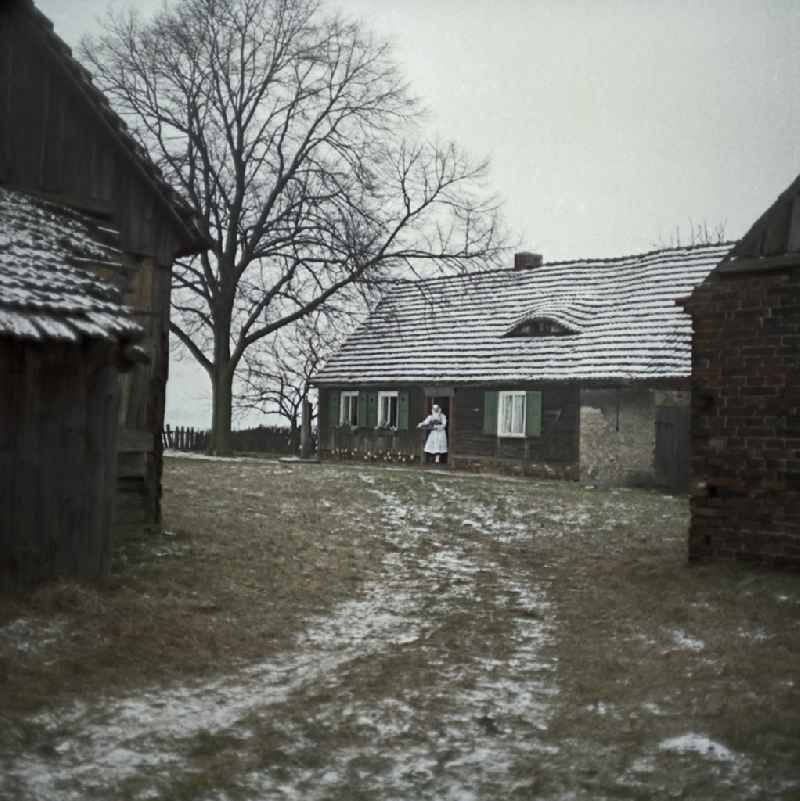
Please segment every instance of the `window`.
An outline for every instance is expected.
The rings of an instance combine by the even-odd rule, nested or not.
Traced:
[[[526,433],[526,391],[500,391],[498,395],[498,436],[505,437],[524,437]]]
[[[340,413],[339,424],[344,426],[348,425],[355,428],[358,424],[358,397],[359,393],[356,391],[342,391],[340,399]]]
[[[398,424],[398,391],[384,391],[378,393],[378,428],[397,428]]]
[[[542,318],[530,319],[514,327],[506,332],[506,336],[519,337],[563,336],[573,333],[565,326],[553,320]]]

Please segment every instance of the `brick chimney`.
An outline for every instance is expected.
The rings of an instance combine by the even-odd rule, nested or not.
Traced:
[[[524,251],[523,252],[519,252],[514,255],[514,266],[513,268],[515,271],[535,269],[541,266],[543,262],[543,257],[541,254]]]

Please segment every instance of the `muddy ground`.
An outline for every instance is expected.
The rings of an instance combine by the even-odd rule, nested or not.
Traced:
[[[572,483],[523,481],[404,469],[168,458],[162,531],[119,548],[113,577],[98,589],[63,584],[2,602],[0,620],[0,798],[45,801],[64,799],[331,799],[602,799],[607,798],[800,799],[800,577],[723,565],[689,567],[685,560],[686,500],[649,492],[588,488]]]

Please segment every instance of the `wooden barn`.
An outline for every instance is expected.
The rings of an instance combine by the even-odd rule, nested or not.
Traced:
[[[398,284],[312,381],[319,389],[320,454],[324,458],[420,463],[424,436],[415,427],[436,401],[448,417],[449,465],[472,470],[488,469],[616,484],[660,484],[684,489],[688,482],[688,397],[691,331],[689,318],[674,302],[699,284],[729,248],[730,244],[665,250],[613,259],[545,263],[535,254],[517,253],[513,268]]]
[[[14,589],[56,576],[99,576],[109,568],[117,450],[120,371],[129,369],[145,355],[137,344],[145,333],[121,302],[121,292],[97,277],[92,268],[121,267],[114,231],[71,209],[0,187],[0,458],[0,589]]]
[[[14,370],[15,382],[0,384],[3,471],[24,460],[30,469],[29,478],[42,484],[38,490],[28,487],[20,497],[46,496],[45,482],[57,480],[48,471],[40,472],[29,460],[55,465],[55,433],[37,438],[29,427],[30,443],[8,440],[16,424],[7,416],[19,412],[19,382],[25,380],[25,395],[32,405],[35,397],[50,395],[40,366],[62,364],[56,354],[68,354],[76,375],[95,374],[100,363],[126,367],[118,376],[117,447],[108,439],[106,454],[116,492],[114,525],[117,530],[157,523],[160,516],[161,435],[168,364],[168,337],[171,267],[175,258],[200,252],[207,245],[194,211],[173,191],[65,45],[54,32],[52,24],[29,0],[13,0],[0,5],[0,180],[7,208],[18,209],[35,198],[45,203],[46,217],[30,230],[17,227],[14,215],[0,217],[0,229],[7,265],[13,262],[15,252],[25,252],[27,277],[38,269],[42,293],[54,280],[53,301],[68,305],[75,299],[57,281],[82,284],[84,276],[69,278],[71,269],[88,270],[102,282],[103,289],[85,289],[89,297],[116,288],[128,310],[108,312],[131,321],[142,334],[134,367],[110,352],[130,353],[125,335],[101,324],[93,336],[85,326],[79,331],[56,325],[63,306],[54,306],[52,321],[43,329],[33,311],[48,300],[19,292],[12,277],[0,285],[1,301],[18,316],[0,331],[4,349],[4,370]],[[93,230],[80,241],[97,241],[87,256],[56,249],[65,218]],[[75,425],[76,406],[65,399],[62,419],[37,406],[52,428]],[[110,247],[113,257],[95,258],[99,247]],[[25,249],[30,242],[48,243],[47,247]],[[81,353],[86,360],[82,374],[76,363]],[[28,314],[26,325],[19,329],[22,311]],[[23,492],[17,479],[14,492]],[[73,239],[71,228],[63,237]]]
[[[800,568],[800,180],[799,176],[694,292],[685,304],[693,319],[692,378],[692,482],[689,559],[732,558]]]

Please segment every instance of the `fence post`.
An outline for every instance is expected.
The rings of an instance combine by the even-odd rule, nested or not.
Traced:
[[[308,459],[311,454],[311,437],[310,424],[312,412],[311,404],[308,400],[304,399],[302,403],[301,420],[300,451],[301,458]]]

